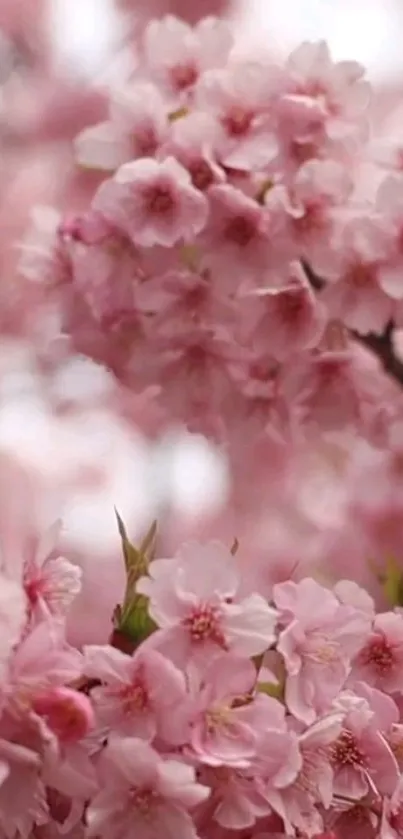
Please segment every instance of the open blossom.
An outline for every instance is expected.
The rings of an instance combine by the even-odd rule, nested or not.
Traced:
[[[56,546],[62,523],[57,522],[39,541],[37,549],[34,553],[26,558],[23,570],[23,583],[29,606],[30,612],[33,617],[39,611],[56,616],[65,616],[71,604],[80,591],[82,573],[80,568],[58,554]]]
[[[211,17],[202,19],[194,28],[171,14],[159,20],[152,20],[146,29],[144,37],[144,55],[147,68],[155,78],[162,82],[171,93],[179,97],[189,95],[202,73],[209,69],[225,65],[232,46],[232,37],[230,28],[224,21]]]
[[[210,656],[225,651],[249,657],[263,653],[273,641],[277,614],[260,595],[255,594],[245,597],[239,596],[240,576],[231,553],[220,543],[201,545],[188,543],[174,559],[156,560],[149,567],[149,577],[142,577],[137,584],[137,591],[150,598],[149,611],[151,616],[161,629],[160,639],[174,660],[185,661],[193,656],[200,657]]]
[[[279,637],[278,648],[284,658],[286,673],[286,699],[288,707],[297,718],[308,724],[314,722],[316,716],[330,710],[331,704],[344,684],[351,667],[351,662],[362,640],[369,634],[368,620],[361,614],[340,604],[332,592],[328,591],[313,580],[307,579],[300,583],[286,582],[274,586],[274,601],[280,613],[280,623],[284,625]]]
[[[116,91],[111,99],[109,121],[84,129],[76,139],[75,144],[76,159],[81,166],[108,171],[113,171],[132,160],[145,157],[153,157],[164,142],[168,132],[168,119],[167,104],[156,86],[150,83],[137,83],[130,85],[124,85]]]
[[[196,839],[197,834],[189,812],[210,794],[207,788],[196,782],[193,767],[174,759],[164,759],[147,743],[132,737],[111,739],[105,751],[100,766],[100,772],[105,774],[105,786],[92,801],[87,811],[88,836],[130,837],[133,832],[141,839],[157,839],[162,833],[171,839]]]
[[[298,263],[294,263],[289,266],[284,285],[276,288],[260,288],[252,290],[242,301],[251,308],[251,340],[258,350],[264,354],[280,360],[317,344],[324,328],[324,318],[323,311],[310,288]]]
[[[255,694],[256,670],[251,661],[226,654],[222,654],[213,660],[202,675],[199,691],[195,698],[190,740],[192,749],[200,761],[211,766],[223,765],[237,767],[247,767],[258,750],[261,736],[268,726],[273,725],[273,700],[263,694]]]
[[[94,199],[93,207],[130,238],[135,245],[150,247],[157,244],[167,247],[171,247],[178,242],[190,240],[201,231],[207,221],[208,205],[203,195],[192,186],[189,173],[174,158],[166,158],[163,162],[158,162],[151,158],[142,158],[126,164],[118,169],[114,178],[101,185]]]
[[[188,732],[186,706],[187,695],[184,675],[167,659],[154,650],[139,650],[131,657],[111,647],[86,647],[84,651],[85,657],[84,669],[87,676],[101,683],[90,691],[95,706],[97,723],[100,727],[146,739],[152,740],[157,734],[169,743],[185,742]]]
[[[341,695],[336,704],[338,709],[345,711],[342,730],[331,746],[331,758],[334,774],[334,793],[342,797],[361,799],[370,789],[375,789],[379,794],[391,793],[397,781],[398,775],[398,765],[389,745],[381,732],[379,716],[371,709],[367,701],[353,695]]]
[[[356,678],[381,689],[387,693],[401,693],[403,689],[403,678],[401,673],[403,658],[403,616],[394,612],[380,614],[375,616],[371,633],[360,651],[354,663],[354,674]]]

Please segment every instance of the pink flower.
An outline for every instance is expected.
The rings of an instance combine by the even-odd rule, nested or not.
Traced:
[[[385,738],[379,729],[379,717],[370,707],[367,701],[351,694],[341,694],[336,704],[337,709],[345,712],[342,730],[331,746],[331,758],[334,774],[334,794],[349,799],[360,799],[370,790],[376,790],[379,794],[392,793],[398,777],[398,765]]]
[[[352,141],[362,140],[368,131],[367,114],[371,91],[369,83],[364,78],[364,68],[355,61],[343,61],[333,64],[327,44],[323,40],[316,43],[304,42],[291,53],[286,65],[286,86],[289,90],[280,98],[280,105],[285,119],[292,122],[294,139],[321,143],[325,137],[330,146],[339,144],[348,148]]]
[[[146,743],[133,737],[121,739],[115,737],[109,741],[100,764],[100,777],[105,779],[103,787],[89,805],[86,816],[89,836],[125,839],[135,834],[138,839],[158,839],[163,834],[170,839],[196,839],[197,834],[189,812],[208,797],[209,789],[196,782],[193,768],[178,760],[164,759]]]
[[[285,627],[279,635],[278,650],[283,656],[287,673],[286,686],[286,701],[292,715],[310,725],[317,716],[330,710],[332,702],[342,688],[349,673],[352,659],[369,631],[369,622],[367,618],[353,609],[341,605],[334,594],[311,579],[306,579],[299,583],[289,581],[275,586],[273,591],[274,601],[281,614],[280,620]]]
[[[156,560],[150,565],[148,577],[140,578],[136,590],[150,598],[149,613],[163,631],[155,636],[173,659],[183,662],[194,656],[210,657],[220,651],[226,651],[246,657],[262,654],[274,640],[276,613],[258,593],[244,598],[238,594],[241,581],[234,559],[228,549],[220,543],[212,542],[205,545],[192,544],[184,545],[175,559]]]
[[[157,734],[169,743],[185,742],[188,732],[186,701],[187,696],[184,676],[172,663],[157,651],[140,649],[131,657],[109,646],[101,647],[85,647],[85,672],[88,677],[101,681],[101,685],[92,689],[91,696],[95,706],[98,725],[114,731],[146,739],[152,740]]]
[[[353,673],[356,678],[382,690],[388,693],[403,693],[403,616],[392,612],[375,615],[371,633],[355,660]]]
[[[247,767],[258,750],[260,737],[267,727],[274,724],[272,720],[272,705],[275,701],[261,694],[254,694],[256,679],[256,668],[249,660],[223,654],[218,656],[205,670],[201,679],[200,691],[195,700],[195,707],[190,740],[192,750],[200,761],[210,766]]]
[[[320,276],[329,281],[321,296],[332,318],[342,320],[346,325],[362,334],[370,332],[382,332],[392,313],[392,304],[383,287],[381,268],[389,252],[389,243],[379,219],[357,215],[351,218],[347,216],[334,229],[327,253],[320,257],[314,265]]]
[[[90,700],[83,694],[66,687],[54,687],[35,695],[32,705],[34,712],[45,720],[46,724],[62,743],[67,743],[82,739],[86,736],[94,724],[94,714]]]
[[[217,127],[212,116],[201,111],[193,111],[188,115],[174,122],[172,126],[169,138],[163,147],[161,154],[174,156],[182,166],[188,170],[194,187],[204,192],[215,183],[223,183],[226,179],[225,173],[216,160],[215,147],[217,136]]]
[[[229,27],[224,21],[211,17],[204,18],[193,28],[183,21],[168,14],[164,19],[151,21],[145,31],[143,42],[144,56],[148,69],[156,79],[163,82],[171,92],[177,96],[187,94],[193,89],[201,74],[208,69],[225,65],[232,45],[232,35]]]
[[[274,789],[268,792],[268,799],[277,813],[283,818],[286,831],[292,833],[296,828],[313,836],[320,832],[323,828],[323,824],[318,808],[318,804],[327,811],[332,803],[333,791],[333,771],[330,758],[330,745],[341,729],[342,714],[333,713],[319,720],[299,737],[300,764],[295,778],[290,779],[289,783],[279,790]]]
[[[122,86],[116,91],[111,100],[109,121],[85,129],[76,137],[75,148],[77,162],[83,167],[112,171],[134,159],[154,156],[167,137],[169,124],[168,119],[167,104],[156,86],[146,82]]]
[[[206,73],[198,86],[196,93],[196,103],[199,108],[216,118],[217,130],[215,148],[219,161],[228,168],[244,171],[262,170],[272,162],[278,153],[276,130],[272,100],[277,78],[277,74],[275,69],[253,61],[235,61],[226,68]]]
[[[309,285],[299,263],[291,263],[285,276],[285,285],[278,288],[259,288],[253,290],[241,301],[251,309],[251,340],[259,352],[280,360],[317,345],[324,328],[324,313]]]
[[[80,568],[58,554],[56,546],[61,528],[61,522],[57,521],[39,541],[36,551],[26,559],[23,571],[23,583],[29,606],[31,616],[47,614],[61,617],[66,615],[72,602],[81,590],[81,582],[82,572]]]
[[[207,219],[208,207],[205,197],[192,186],[189,173],[172,158],[166,158],[162,163],[149,158],[142,158],[120,167],[113,179],[105,182],[99,189],[94,199],[93,207],[130,238],[135,245],[150,247],[157,244],[167,247],[171,247],[178,242],[190,240],[203,229]]]
[[[271,216],[255,201],[231,185],[218,185],[210,187],[208,194],[210,209],[209,219],[201,237],[201,244],[206,252],[205,258],[206,264],[212,267],[220,278],[220,283],[232,293],[237,290],[240,281],[247,286],[261,278],[270,265],[273,258],[270,248],[276,230],[277,220],[271,226]]]

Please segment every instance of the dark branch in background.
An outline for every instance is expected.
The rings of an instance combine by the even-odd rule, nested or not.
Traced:
[[[353,331],[351,333],[354,339],[363,346],[372,351],[376,356],[387,374],[391,376],[399,385],[403,385],[403,363],[396,356],[393,349],[392,332],[393,334],[393,323],[389,322],[384,332],[380,335],[371,334],[363,336]],[[320,291],[324,286],[324,282],[318,277],[314,273],[307,263],[304,260],[302,263],[308,279],[313,289]]]

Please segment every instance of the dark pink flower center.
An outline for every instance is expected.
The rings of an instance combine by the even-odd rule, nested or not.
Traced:
[[[158,797],[157,793],[155,791],[147,789],[140,789],[135,787],[130,790],[130,799],[132,804],[139,814],[145,818],[150,817],[154,806]]]
[[[211,641],[217,644],[223,648],[226,648],[226,643],[220,625],[219,614],[216,608],[206,605],[193,609],[184,621],[184,625],[189,631],[192,641],[196,643],[207,641]]]
[[[192,180],[194,186],[201,191],[205,190],[214,182],[214,176],[211,168],[207,162],[201,158],[192,162],[189,166],[189,170]]]
[[[135,155],[142,157],[153,157],[158,147],[158,142],[155,131],[154,126],[145,126],[142,128],[137,130],[134,135],[132,142]]]
[[[232,218],[226,225],[224,234],[226,239],[242,247],[248,246],[256,234],[256,222],[244,215],[240,215]]]
[[[240,137],[244,135],[249,131],[254,115],[250,110],[240,106],[235,106],[231,108],[223,119],[222,122],[228,134],[234,137]]]
[[[391,827],[396,833],[399,837],[403,837],[403,805],[401,805],[392,812],[389,817],[389,822]]]
[[[348,282],[357,289],[364,289],[373,285],[375,278],[375,270],[373,265],[359,263],[352,265],[348,271],[346,277],[347,282]]]
[[[390,670],[394,663],[394,657],[392,648],[387,638],[382,633],[375,633],[369,640],[361,654],[360,659],[363,664],[371,666],[381,675]]]
[[[331,759],[333,764],[340,768],[348,766],[364,766],[364,755],[360,749],[356,738],[352,732],[345,728],[331,747]]]
[[[284,292],[283,294],[279,294],[277,298],[277,305],[278,311],[282,319],[287,323],[295,324],[299,319],[301,315],[304,311],[305,295],[299,291],[294,291]]]
[[[174,197],[173,197],[172,192],[169,187],[160,185],[155,185],[146,190],[145,195],[145,201],[148,212],[158,215],[164,215],[172,211],[175,205]]]
[[[145,710],[148,706],[148,694],[145,685],[140,681],[136,681],[131,684],[125,686],[119,690],[119,699],[122,704],[123,711],[125,715],[129,716],[134,713]]]
[[[199,74],[197,67],[193,64],[189,63],[190,64],[177,65],[171,69],[171,80],[174,87],[179,91],[181,91],[193,86],[197,81]]]

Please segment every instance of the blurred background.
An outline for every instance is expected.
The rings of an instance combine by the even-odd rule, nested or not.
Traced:
[[[79,207],[82,187],[71,174],[71,140],[83,125],[96,122],[102,90],[120,76],[131,59],[125,47],[127,34],[150,13],[182,12],[192,20],[194,7],[191,0],[127,0],[119,5],[107,0],[0,0],[0,337],[0,454],[12,455],[35,476],[35,513],[43,522],[62,514],[68,549],[79,558],[89,581],[78,609],[89,609],[95,594],[105,601],[105,614],[114,604],[122,579],[116,571],[117,539],[114,505],[119,509],[133,538],[146,530],[153,518],[171,517],[180,536],[193,532],[194,522],[223,507],[230,488],[224,457],[202,439],[175,429],[162,437],[150,430],[155,418],[147,417],[145,428],[143,406],[121,394],[107,373],[82,358],[70,359],[50,377],[29,347],[46,341],[46,328],[36,335],[30,316],[36,290],[22,291],[15,280],[16,242],[25,235],[33,204],[66,206],[72,196]],[[399,94],[403,67],[401,36],[403,29],[403,3],[396,0],[238,0],[228,10],[238,33],[240,50],[267,49],[280,58],[301,41],[326,38],[336,59],[353,58],[366,64],[382,108],[386,110]],[[323,481],[317,480],[307,493],[319,516],[326,517],[334,506],[334,491],[327,505]],[[4,472],[0,473],[0,494],[4,520],[8,511],[10,486]],[[26,307],[23,330],[16,328],[13,315]],[[94,639],[98,634],[97,618],[94,614]],[[215,5],[206,1],[206,12]],[[19,516],[26,516],[20,505]]]

